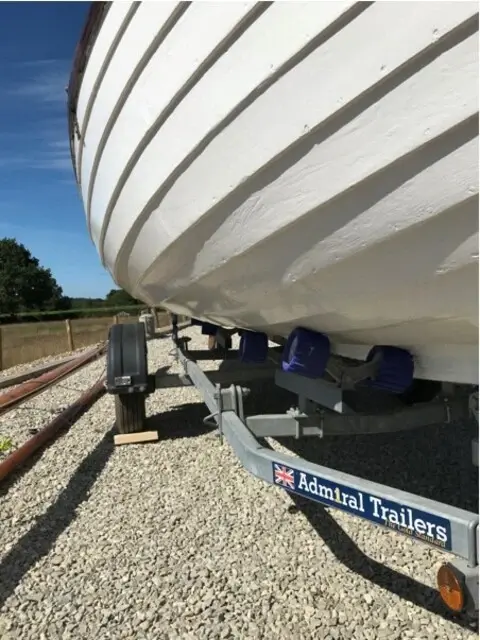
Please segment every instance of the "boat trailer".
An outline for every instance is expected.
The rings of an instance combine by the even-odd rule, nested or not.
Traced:
[[[443,385],[439,393],[383,411],[356,410],[344,399],[350,394],[369,390],[376,378],[377,388],[398,393],[410,385],[414,370],[408,358],[400,353],[400,375],[393,375],[398,353],[376,348],[364,364],[351,364],[331,355],[321,335],[310,343],[307,331],[307,351],[298,348],[298,333],[282,347],[270,347],[265,335],[242,331],[239,351],[232,349],[231,337],[235,332],[195,321],[206,335],[215,335],[216,350],[188,350],[189,337],[181,337],[176,316],[172,316],[173,355],[183,368],[183,374],[148,373],[146,336],[143,323],[112,325],[109,335],[106,390],[115,396],[116,423],[120,434],[139,434],[145,430],[145,398],[156,390],[192,385],[197,388],[210,412],[203,422],[217,429],[220,439],[227,441],[246,470],[266,482],[326,506],[338,509],[423,542],[453,555],[454,559],[442,565],[437,574],[437,586],[443,602],[452,613],[477,617],[479,607],[479,515],[474,513],[275,451],[262,444],[261,439],[268,437],[321,438],[331,435],[373,434],[398,432],[434,424],[467,420],[478,421],[478,390],[468,394],[452,385]],[[297,407],[283,414],[245,416],[243,401],[250,391],[242,383],[273,378],[277,386],[298,395]],[[232,365],[205,373],[197,363],[202,360],[220,360]],[[317,357],[313,375],[298,373],[308,361],[306,357],[320,345]],[[478,465],[478,439],[472,442],[473,463]]]

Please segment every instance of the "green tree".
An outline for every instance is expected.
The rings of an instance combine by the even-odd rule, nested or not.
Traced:
[[[122,289],[113,289],[106,295],[106,306],[111,307],[122,307],[138,305],[143,304],[142,302],[132,297],[129,293]]]
[[[11,238],[2,238],[0,242],[0,314],[15,314],[30,311],[45,311],[69,308],[69,300],[64,296],[61,288],[56,281],[50,270],[40,266],[39,261],[26,249],[24,245]]]
[[[90,309],[95,308],[95,309],[103,307],[105,305],[105,301],[101,298],[71,298],[71,309]]]

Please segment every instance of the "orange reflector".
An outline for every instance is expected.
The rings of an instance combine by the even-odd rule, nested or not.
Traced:
[[[459,578],[454,570],[450,565],[446,564],[439,569],[437,576],[437,584],[440,595],[443,601],[448,608],[455,612],[459,612],[463,609],[465,600],[463,588],[459,579]]]

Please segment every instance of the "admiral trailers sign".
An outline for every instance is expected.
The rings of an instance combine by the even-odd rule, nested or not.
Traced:
[[[450,523],[447,519],[358,490],[281,464],[272,463],[274,484],[312,500],[344,511],[439,547],[444,550],[451,550],[451,530]]]

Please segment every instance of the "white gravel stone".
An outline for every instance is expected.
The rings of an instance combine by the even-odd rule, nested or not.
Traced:
[[[35,465],[0,488],[0,638],[28,640],[212,639],[271,640],[281,638],[326,640],[359,639],[463,640],[477,636],[476,629],[443,613],[433,591],[435,568],[444,557],[435,550],[345,514],[298,500],[246,473],[227,444],[221,445],[215,433],[201,425],[208,412],[194,387],[160,391],[147,400],[150,427],[160,430],[159,443],[113,448],[113,398],[104,397],[41,456]],[[317,445],[269,441],[276,449],[304,454],[313,460],[403,487],[409,472],[416,471],[417,480],[408,489],[430,496],[436,486],[445,499],[476,509],[476,475],[462,454],[470,446],[463,433],[431,430],[380,438],[331,439]],[[0,433],[22,440],[30,428],[51,419],[51,412],[69,404],[101,376],[105,360],[92,364],[0,421]],[[289,408],[292,398],[264,383],[257,384],[247,404],[247,411],[277,411]],[[169,372],[180,371],[169,355],[172,342],[164,339],[148,343],[151,369],[170,365]],[[191,347],[205,348],[206,339],[190,328]],[[454,461],[456,471],[451,478],[444,478],[445,460]],[[438,435],[438,450],[431,452],[432,435]],[[457,495],[462,478],[462,496]]]

